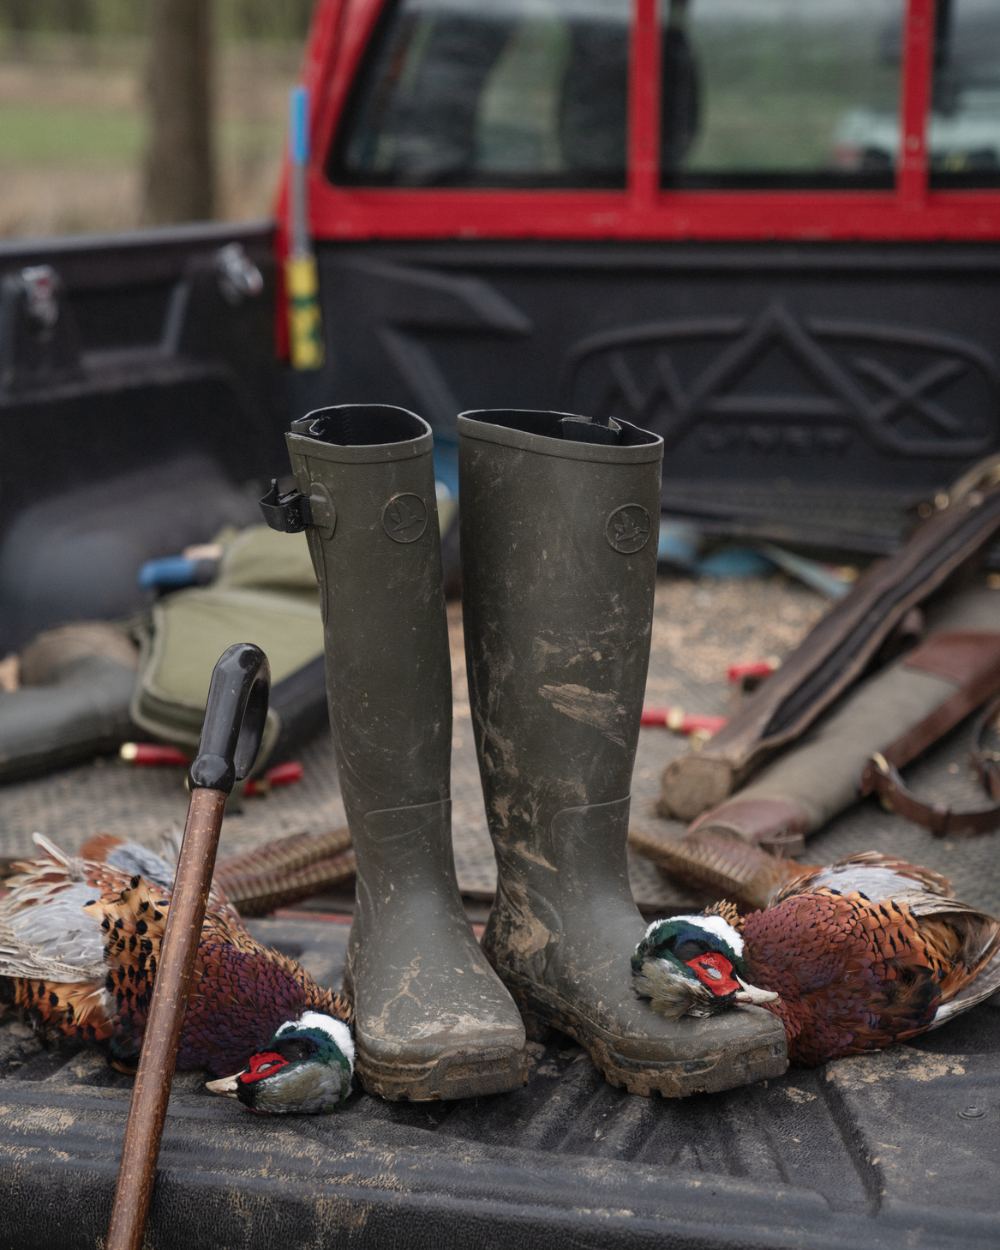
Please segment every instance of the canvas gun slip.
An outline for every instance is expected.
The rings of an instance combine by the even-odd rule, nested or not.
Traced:
[[[138,1250],[142,1243],[182,1025],[214,867],[226,799],[237,781],[247,777],[257,756],[266,721],[270,676],[267,657],[253,644],[237,644],[227,649],[213,670],[198,754],[189,771],[191,798],[140,1057],[126,1126],[116,1193],[105,1250]]]
[[[844,598],[827,613],[780,668],[748,698],[742,709],[700,751],[671,762],[664,770],[660,814],[689,821],[729,797],[779,751],[796,741],[857,681],[910,611],[930,598],[959,569],[979,553],[1000,530],[1000,455],[979,463],[933,502],[933,510],[895,555],[872,565]]]
[[[647,831],[632,834],[632,846],[687,883],[721,892],[747,906],[764,906],[774,889],[809,865],[790,863],[789,857],[801,853],[808,837],[865,794],[883,788],[899,815],[920,819],[919,813],[889,795],[881,760],[897,783],[898,771],[1000,692],[1000,591],[972,585],[949,594],[928,608],[928,631],[924,641],[854,686],[796,745],[787,749],[737,793],[698,818],[681,840],[662,839]],[[939,833],[957,837],[987,830],[995,809],[960,812],[912,800],[933,817],[919,822]]]
[[[12,690],[0,689],[0,783],[41,775],[116,749],[133,728],[128,709],[137,676],[138,650],[122,628],[103,622],[77,622],[43,632],[24,648],[18,658],[18,685]]]

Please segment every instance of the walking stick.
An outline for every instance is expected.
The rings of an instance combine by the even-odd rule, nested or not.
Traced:
[[[140,1250],[146,1222],[180,1035],[214,867],[225,802],[235,782],[248,775],[260,747],[267,711],[270,674],[266,655],[253,644],[236,644],[225,651],[213,670],[198,754],[190,769],[191,798],[125,1132],[117,1187],[105,1250]]]

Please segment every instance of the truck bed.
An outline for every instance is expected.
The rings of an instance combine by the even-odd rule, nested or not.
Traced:
[[[147,1238],[149,1247],[405,1246],[409,1249],[481,1246],[670,1247],[995,1247],[1000,1217],[995,1162],[999,1145],[997,1011],[987,1005],[921,1042],[723,1094],[670,1102],[632,1097],[606,1085],[578,1047],[561,1039],[532,1047],[532,1078],[522,1091],[468,1102],[393,1105],[359,1093],[333,1116],[268,1120],[201,1091],[199,1074],[180,1074],[171,1100]],[[62,1057],[42,1050],[22,1025],[8,1025],[0,1034],[2,1245],[12,1247],[92,1247],[106,1229],[130,1085],[94,1052]],[[316,920],[267,920],[252,924],[258,937],[296,955],[321,979],[337,980],[342,968],[348,926]]]
[[[919,1042],[722,1094],[673,1102],[632,1097],[605,1084],[580,1048],[559,1036],[531,1047],[532,1076],[523,1091],[467,1102],[393,1105],[358,1093],[334,1116],[269,1121],[202,1092],[199,1074],[180,1074],[174,1084],[146,1244],[152,1247],[423,1246],[728,1247],[993,1247],[1000,1236],[1000,1198],[995,1181],[1000,1138],[998,1009],[990,1002]],[[100,1054],[46,1052],[20,1022],[0,1024],[0,1247],[92,1246],[107,1228],[130,1082],[107,1067]],[[744,582],[660,580],[647,702],[726,711],[725,665],[731,661],[787,652],[823,609],[818,595],[782,578]],[[148,834],[183,816],[184,798],[176,775],[104,762],[0,791],[0,822],[6,853],[28,849],[30,828],[40,828],[70,847],[99,829]],[[944,870],[969,901],[1000,910],[995,835],[960,843],[941,841],[868,803],[848,812],[807,846],[808,858],[821,861],[870,846]],[[335,781],[322,738],[305,753],[306,781],[227,818],[223,852],[293,829],[323,827],[338,819]],[[460,619],[453,610],[456,692],[456,838],[460,877],[476,918],[492,885],[461,674]],[[257,936],[296,956],[323,983],[340,980],[348,923],[305,910],[251,923]],[[680,834],[651,811],[664,762],[687,746],[661,729],[641,733],[632,822]],[[961,730],[909,774],[920,793],[970,802],[974,794],[963,763],[967,731]],[[638,860],[632,877],[638,899],[649,913],[690,903],[685,890]],[[319,899],[313,907],[344,909],[345,899]]]

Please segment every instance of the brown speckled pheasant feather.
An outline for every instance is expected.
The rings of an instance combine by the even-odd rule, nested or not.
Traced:
[[[744,958],[751,982],[780,996],[767,1006],[785,1025],[791,1060],[805,1065],[880,1048],[930,1030],[1000,989],[1000,921],[951,897],[949,882],[934,872],[874,853],[862,853],[827,867],[811,869],[781,889],[768,907],[745,917],[740,927],[745,944]]]
[[[18,872],[6,883],[11,892],[0,903],[0,1004],[18,1006],[49,1036],[108,1043],[113,1057],[120,1063],[133,1063],[140,1047],[169,904],[172,865],[143,848],[110,840],[90,845],[89,851],[108,858],[73,858],[36,835],[45,857],[15,866]],[[280,1025],[312,1009],[348,1021],[351,1012],[345,998],[318,985],[295,961],[260,944],[247,932],[235,910],[213,889],[201,935],[192,990],[182,1034],[177,1066],[229,1074],[265,1045]]]

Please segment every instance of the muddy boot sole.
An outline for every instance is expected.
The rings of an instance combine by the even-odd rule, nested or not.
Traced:
[[[759,1042],[749,1042],[745,1034],[734,1039],[724,1017],[711,1022],[719,1036],[716,1044],[706,1038],[700,1039],[699,1054],[667,1061],[639,1058],[621,1054],[620,1040],[585,1017],[570,1004],[558,998],[539,995],[536,985],[505,974],[504,980],[520,1010],[529,1040],[542,1041],[553,1031],[570,1037],[584,1049],[607,1082],[632,1094],[649,1097],[655,1094],[674,1099],[700,1093],[712,1093],[782,1075],[788,1068],[787,1050],[780,1025],[775,1029],[762,1028]],[[678,1021],[679,1039],[693,1025]]]
[[[408,1061],[403,1057],[389,1059],[372,1055],[364,1038],[355,1028],[355,1072],[365,1091],[389,1101],[433,1101],[480,1097],[514,1090],[526,1084],[529,1074],[528,1054],[523,1047],[492,1044],[476,1046],[468,1044],[458,1045],[424,1061]],[[348,999],[355,1001],[351,969],[348,963],[343,980],[343,990]]]
[[[499,1047],[480,1049],[460,1047],[421,1064],[373,1059],[359,1043],[356,1054],[356,1072],[365,1091],[390,1101],[429,1101],[471,1098],[506,1092],[523,1086],[529,1077],[525,1051]]]

